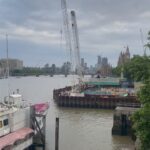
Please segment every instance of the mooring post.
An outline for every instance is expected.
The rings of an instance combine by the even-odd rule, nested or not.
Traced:
[[[59,118],[56,118],[55,132],[55,150],[59,150]]]

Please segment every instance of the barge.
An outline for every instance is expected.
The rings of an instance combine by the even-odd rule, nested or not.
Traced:
[[[140,104],[138,100],[137,99],[136,94],[134,90],[134,86],[133,84],[126,81],[122,81],[118,79],[115,78],[111,79],[104,78],[102,79],[96,79],[85,82],[81,85],[76,85],[76,87],[80,87],[80,92],[74,92],[74,88],[73,86],[69,86],[64,88],[58,89],[54,89],[53,94],[53,98],[58,106],[67,107],[73,107],[92,108],[99,108],[110,109],[114,109],[120,104],[124,106],[128,106],[129,105],[131,107],[140,106]]]

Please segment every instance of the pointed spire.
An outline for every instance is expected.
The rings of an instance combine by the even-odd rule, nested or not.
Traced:
[[[129,50],[129,48],[127,44],[126,53],[130,53]]]
[[[127,45],[126,52],[126,56],[129,60],[130,58],[130,54],[129,47]]]

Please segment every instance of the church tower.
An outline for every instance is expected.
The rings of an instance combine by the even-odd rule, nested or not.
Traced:
[[[129,48],[127,45],[126,52],[126,59],[130,59],[130,55]]]
[[[129,47],[127,45],[126,50],[125,52],[121,52],[118,59],[118,66],[123,65],[130,60],[130,54]]]

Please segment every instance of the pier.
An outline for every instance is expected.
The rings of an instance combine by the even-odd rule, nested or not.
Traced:
[[[114,116],[113,118],[113,122],[112,135],[119,135],[124,136],[128,135],[132,136],[133,132],[132,134],[132,123],[131,118],[130,118],[133,113],[139,109],[136,105],[133,109],[133,107],[117,107],[115,110]]]

